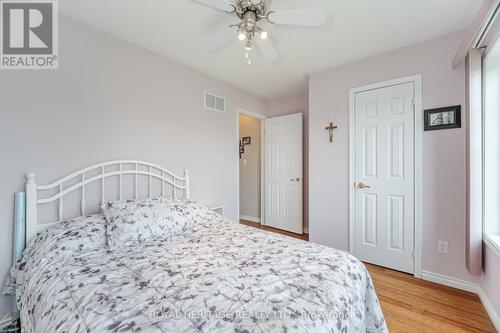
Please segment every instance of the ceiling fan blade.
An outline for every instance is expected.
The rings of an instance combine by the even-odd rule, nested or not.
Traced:
[[[278,54],[276,49],[272,41],[268,38],[266,39],[256,38],[255,41],[261,53],[266,61],[267,62],[271,62],[277,59],[278,59]]]
[[[294,10],[280,9],[274,11],[270,13],[269,17],[269,21],[274,24],[287,25],[312,26],[323,26],[326,21],[327,15],[326,11],[322,10]]]
[[[226,12],[231,12],[235,9],[232,7],[233,1],[223,0],[192,0],[192,1],[218,10]]]
[[[229,43],[236,40],[236,34],[234,30],[230,29],[226,26],[223,26],[215,31],[211,31],[207,33],[207,37],[206,41],[208,45],[207,44],[207,48],[211,51],[216,53],[220,51],[224,48],[229,45]]]

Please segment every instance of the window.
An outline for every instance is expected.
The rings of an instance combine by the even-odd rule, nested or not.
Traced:
[[[484,141],[484,206],[484,232],[493,239],[499,239],[500,233],[500,41],[497,41],[488,51],[483,63],[484,95],[484,125],[483,129]]]

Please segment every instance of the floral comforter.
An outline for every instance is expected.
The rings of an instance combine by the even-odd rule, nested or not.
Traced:
[[[193,222],[191,228],[178,235],[151,240],[139,246],[115,248],[111,249],[106,245],[105,218],[101,215],[83,217],[62,223],[41,233],[26,249],[21,259],[13,268],[3,293],[16,293],[21,315],[22,332],[388,332],[369,274],[363,264],[345,252],[240,225],[193,203],[185,203],[189,217]]]

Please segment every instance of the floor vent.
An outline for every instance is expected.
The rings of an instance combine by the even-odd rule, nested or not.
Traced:
[[[224,113],[225,111],[225,98],[206,92],[205,93],[205,109],[209,111],[221,112]]]

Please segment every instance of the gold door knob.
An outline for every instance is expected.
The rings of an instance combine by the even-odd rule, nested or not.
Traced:
[[[363,183],[364,182],[360,182],[356,185],[355,183],[355,187],[361,189],[366,188],[370,188],[370,186]]]

